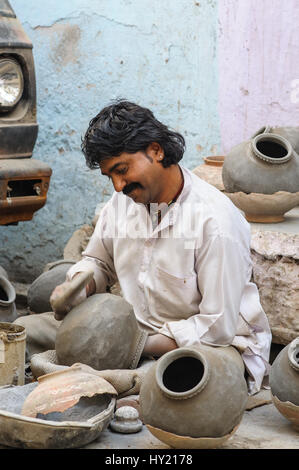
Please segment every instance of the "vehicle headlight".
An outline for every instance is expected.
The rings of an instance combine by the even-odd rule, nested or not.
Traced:
[[[0,111],[5,112],[10,110],[17,104],[21,97],[23,93],[24,86],[24,82],[22,70],[18,62],[12,59],[8,58],[0,58]]]

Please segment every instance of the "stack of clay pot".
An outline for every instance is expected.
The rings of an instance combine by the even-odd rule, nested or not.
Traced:
[[[299,127],[279,127],[275,128],[263,127],[252,138],[236,146],[227,154],[223,164],[222,175],[226,195],[232,200],[235,205],[245,212],[245,216],[249,222],[262,222],[267,223],[284,221],[284,214],[299,204]]]

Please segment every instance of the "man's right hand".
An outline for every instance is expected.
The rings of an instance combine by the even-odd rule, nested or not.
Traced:
[[[54,316],[56,320],[62,320],[69,311],[77,305],[78,305],[95,292],[96,288],[94,278],[84,287],[78,292],[78,287],[76,292],[74,292],[74,286],[76,282],[77,284],[79,274],[81,274],[81,278],[83,273],[77,273],[71,281],[66,281],[55,288],[52,293],[50,298],[50,302],[52,306],[54,312]],[[78,278],[75,280],[76,276]]]

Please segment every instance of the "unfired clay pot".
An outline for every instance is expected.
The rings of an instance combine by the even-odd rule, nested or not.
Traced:
[[[227,154],[223,165],[222,174],[223,183],[227,192],[232,193],[236,192],[253,193],[272,194],[280,191],[284,191],[294,193],[299,191],[299,128],[271,128],[267,127],[260,130],[249,140],[242,143],[236,146]]]
[[[66,279],[66,273],[74,263],[73,261],[58,260],[58,262],[52,263],[50,269],[43,273],[37,278],[34,281],[29,288],[27,296],[28,302],[28,306],[31,312],[38,313],[42,313],[52,311],[52,308],[50,302],[50,297],[53,291],[56,286],[62,284]]]
[[[144,421],[148,428],[156,437],[174,447],[181,448],[196,448],[216,447],[222,444],[235,432],[240,422],[247,403],[248,395],[247,386],[244,376],[244,366],[241,356],[234,347],[213,347],[202,345],[196,348],[179,348],[169,352],[161,357],[148,372],[141,387],[140,394],[141,413]]]
[[[121,297],[106,293],[93,295],[72,309],[63,320],[57,332],[55,347],[59,364],[69,366],[77,362],[85,363],[97,370],[114,369],[133,369],[137,366],[148,335],[138,327],[133,308],[126,300]]]
[[[9,281],[7,277],[6,273],[3,269],[0,273],[0,322],[7,322],[11,323],[18,318],[18,316],[15,304],[16,296],[15,288],[13,286]]]
[[[221,191],[225,190],[222,179],[222,167],[224,162],[225,156],[209,156],[204,158],[204,164],[202,164],[193,169],[193,173],[198,176],[205,181],[214,186]]]
[[[278,354],[273,363],[270,370],[270,384],[273,403],[281,414],[291,421],[295,428],[299,431],[299,337],[297,337]]]

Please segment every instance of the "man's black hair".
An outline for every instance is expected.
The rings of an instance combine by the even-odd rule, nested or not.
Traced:
[[[139,151],[145,152],[149,144],[156,142],[160,144],[164,152],[164,158],[161,163],[165,168],[180,161],[183,155],[185,148],[185,141],[182,135],[169,129],[155,118],[152,112],[148,109],[124,100],[119,100],[104,108],[90,121],[89,126],[83,139],[81,147],[85,157],[87,166],[92,169],[99,168],[99,163],[105,159],[117,156],[124,152],[129,153],[135,153]]]

